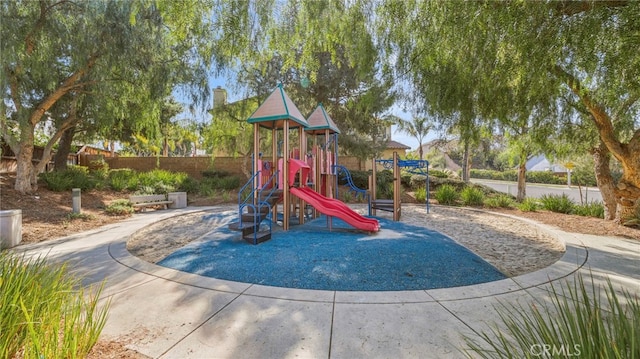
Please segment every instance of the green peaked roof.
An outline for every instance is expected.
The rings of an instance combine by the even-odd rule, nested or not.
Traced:
[[[330,133],[335,133],[340,134],[340,131],[337,126],[327,113],[325,109],[321,103],[320,103],[309,117],[307,120],[309,126],[306,130],[307,132],[318,133],[324,133],[324,130],[329,129]]]
[[[303,115],[286,93],[284,92],[282,84],[279,84],[274,90],[258,108],[248,119],[248,123],[259,123],[261,126],[269,128],[283,128],[284,121],[291,120],[304,127],[308,127],[308,124]],[[290,126],[291,128],[298,127],[296,126]]]

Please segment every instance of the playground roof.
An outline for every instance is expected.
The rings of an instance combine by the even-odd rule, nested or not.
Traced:
[[[307,133],[318,134],[324,134],[325,130],[328,129],[330,133],[335,133],[340,134],[340,131],[337,126],[327,113],[322,104],[320,103],[309,117],[307,120],[310,127],[305,130]]]
[[[279,84],[276,88],[258,108],[248,119],[248,123],[259,123],[261,127],[270,128],[284,128],[284,121],[291,120],[297,124],[289,124],[290,128],[295,128],[301,125],[305,128],[309,126],[304,117],[283,89],[282,84]]]

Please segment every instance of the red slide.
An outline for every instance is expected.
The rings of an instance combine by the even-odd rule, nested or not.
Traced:
[[[375,219],[365,217],[354,211],[341,201],[334,199],[328,198],[318,193],[307,187],[298,188],[296,187],[291,187],[289,192],[308,203],[325,215],[339,218],[355,228],[370,232],[376,232],[380,230],[379,222]]]

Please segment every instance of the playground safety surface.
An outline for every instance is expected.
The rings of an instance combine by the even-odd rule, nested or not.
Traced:
[[[307,289],[349,291],[389,291],[431,289],[464,286],[503,279],[507,277],[481,258],[443,234],[435,231],[383,218],[377,218],[382,228],[380,232],[370,234],[355,230],[343,221],[333,217],[330,230],[326,216],[322,216],[302,225],[294,226],[287,232],[275,226],[271,240],[257,245],[248,245],[238,234],[222,226],[170,255],[157,264],[170,268],[214,278],[281,287]],[[203,216],[203,220],[212,220],[207,217],[223,217],[216,222],[225,222],[224,214],[212,213]],[[227,222],[238,217],[226,214]]]

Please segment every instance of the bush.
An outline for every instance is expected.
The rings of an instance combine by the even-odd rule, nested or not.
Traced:
[[[578,204],[574,205],[573,209],[573,213],[577,215],[584,216],[599,218],[604,218],[604,205],[600,202],[591,202],[586,204]]]
[[[448,184],[444,184],[437,189],[434,195],[439,204],[449,205],[453,205],[459,198],[459,194],[454,187]]]
[[[112,202],[105,207],[105,212],[110,215],[119,216],[123,216],[130,215],[134,213],[134,208],[131,202],[127,199],[119,199]]]
[[[509,181],[517,181],[517,170],[501,171],[489,170],[471,169],[470,174],[471,178],[486,179],[498,180]]]
[[[490,208],[509,208],[513,207],[514,203],[514,201],[510,196],[505,194],[501,194],[501,195],[496,196],[485,199],[484,204],[486,206]]]
[[[589,358],[640,358],[640,346],[637,341],[640,330],[640,298],[626,290],[616,290],[608,278],[605,286],[600,286],[591,278],[591,283],[586,284],[579,274],[573,284],[567,280],[559,284],[551,283],[551,293],[547,303],[538,301],[529,305],[520,303],[512,304],[502,304],[495,308],[501,324],[492,323],[488,332],[482,331],[479,339],[464,336],[468,347],[467,357],[496,358],[570,357]],[[564,353],[551,355],[551,350],[545,355],[542,351],[542,344],[559,351],[564,348]]]
[[[449,174],[442,170],[430,170],[429,173],[429,175],[437,178],[449,178],[450,176]]]
[[[353,182],[355,186],[359,188],[364,189],[368,188],[368,180],[370,172],[368,171],[360,171],[356,170],[349,172],[351,176]],[[340,171],[338,178],[338,185],[347,185],[347,179],[345,171]]]
[[[106,179],[109,173],[109,166],[107,162],[102,159],[101,160],[97,160],[89,162],[89,170],[92,175],[96,178],[103,180]]]
[[[410,184],[409,188],[415,190],[419,189],[417,188],[425,187],[427,179],[426,175],[415,174],[411,176],[410,180]]]
[[[240,179],[234,175],[229,177],[215,177],[203,178],[200,184],[200,193],[204,195],[208,195],[212,193],[212,191],[223,190],[225,191],[230,190],[236,190],[240,185]]]
[[[110,171],[108,176],[106,180],[108,182],[108,186],[115,191],[121,192],[125,190],[134,191],[138,188],[138,174],[134,171],[130,169],[116,169]]]
[[[83,166],[69,166],[68,168],[62,171],[45,172],[39,175],[39,177],[46,185],[50,190],[60,192],[70,190],[74,188],[79,188],[82,190],[89,190],[95,188],[97,181],[90,176],[88,168]]]
[[[565,194],[560,195],[544,195],[540,198],[540,202],[543,209],[558,213],[568,214],[572,213],[575,203]]]
[[[566,177],[562,177],[557,175],[552,172],[542,171],[528,171],[526,174],[526,181],[530,183],[556,184],[562,185],[567,183]]]
[[[480,189],[470,186],[465,188],[461,191],[460,196],[464,205],[469,206],[482,206],[484,202],[484,193]]]
[[[138,174],[139,186],[151,187],[155,188],[155,193],[166,193],[175,191],[186,178],[188,177],[186,173],[178,172],[172,172],[156,169],[148,172],[143,172]]]
[[[533,212],[537,211],[539,207],[539,202],[535,199],[530,197],[526,197],[522,202],[517,205],[518,209],[524,212]]]
[[[199,182],[191,177],[187,177],[182,182],[179,187],[179,190],[182,191],[190,193],[195,194],[199,192],[200,182]]]
[[[229,177],[232,175],[228,172],[219,170],[206,170],[201,172],[203,178],[216,178]]]
[[[425,187],[421,187],[415,190],[415,198],[418,203],[425,203],[426,201],[426,189]]]
[[[97,341],[100,333],[106,322],[108,305],[101,308],[97,305],[102,288],[98,288],[94,293],[86,293],[82,288],[81,282],[70,275],[67,265],[48,265],[41,259],[30,259],[5,252],[0,252],[0,349],[0,354],[6,358],[84,358]]]

